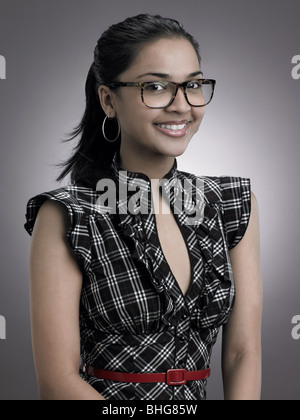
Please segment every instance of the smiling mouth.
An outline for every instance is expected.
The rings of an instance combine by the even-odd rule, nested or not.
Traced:
[[[178,131],[184,129],[187,124],[188,123],[183,123],[185,124],[178,124],[180,125],[172,124],[157,124],[157,126],[162,128],[165,129],[166,129],[174,131]]]
[[[189,123],[189,121],[185,121],[183,122],[177,123],[173,122],[167,123],[159,123],[155,124],[157,127],[162,129],[177,132],[181,131],[185,129]]]

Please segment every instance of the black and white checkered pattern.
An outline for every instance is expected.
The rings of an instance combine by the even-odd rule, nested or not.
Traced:
[[[164,256],[159,242],[154,214],[150,203],[148,214],[132,214],[123,210],[114,214],[108,213],[99,204],[99,190],[71,185],[35,196],[28,201],[25,229],[31,234],[39,208],[47,198],[64,203],[71,223],[67,235],[83,274],[80,317],[81,343],[81,357],[88,364],[94,367],[108,370],[141,373],[165,372],[173,368],[184,368],[188,370],[198,370],[209,368],[211,352],[221,325],[226,324],[232,309],[235,295],[233,278],[228,251],[240,241],[247,227],[250,213],[250,179],[234,177],[198,177],[178,171],[175,165],[165,179],[187,185],[196,185],[195,180],[201,180],[201,190],[195,193],[202,197],[203,213],[198,223],[188,224],[185,209],[176,212],[175,216],[187,245],[192,268],[192,282],[187,294],[183,295]],[[106,399],[201,400],[206,398],[206,381],[189,381],[186,385],[170,386],[164,383],[131,384],[98,379],[81,372],[82,377],[103,395]],[[144,194],[150,193],[150,180],[141,174],[127,173],[126,179],[114,160],[110,177],[118,186],[143,178]],[[170,204],[175,214],[174,202],[178,189],[174,188],[170,194]],[[118,200],[119,208],[127,204]],[[128,201],[133,193],[129,193]]]

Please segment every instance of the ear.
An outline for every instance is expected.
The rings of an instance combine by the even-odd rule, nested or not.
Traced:
[[[114,96],[112,92],[109,87],[104,85],[100,85],[98,89],[98,92],[100,103],[105,114],[111,118],[115,118],[116,114],[114,103]]]

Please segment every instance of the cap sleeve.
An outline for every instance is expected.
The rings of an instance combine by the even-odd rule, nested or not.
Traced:
[[[26,207],[26,222],[24,226],[25,229],[31,236],[39,210],[43,203],[48,199],[58,202],[64,205],[67,211],[68,221],[68,229],[66,233],[67,238],[81,267],[86,265],[86,264],[89,259],[89,236],[87,230],[85,219],[85,213],[82,207],[74,196],[62,188],[60,189],[42,193],[30,198]]]
[[[251,184],[249,178],[231,177],[222,177],[221,181],[222,199],[226,232],[229,249],[231,249],[239,243],[245,234],[249,221],[251,209]]]

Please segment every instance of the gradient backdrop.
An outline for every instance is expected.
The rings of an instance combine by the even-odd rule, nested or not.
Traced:
[[[260,208],[262,269],[264,284],[263,355],[263,399],[300,399],[300,341],[292,338],[292,317],[300,314],[300,279],[299,223],[300,201],[299,187],[300,171],[300,80],[292,78],[292,58],[300,53],[299,0],[206,0],[164,1],[112,0],[108,1],[90,0],[0,0],[0,54],[6,58],[6,80],[0,80],[0,119],[1,247],[0,314],[6,318],[6,340],[0,340],[0,399],[38,399],[38,395],[31,349],[28,278],[27,262],[30,239],[23,227],[26,202],[34,194],[58,187],[55,181],[58,172],[54,165],[68,155],[72,145],[62,145],[61,140],[79,120],[84,108],[84,85],[97,39],[108,26],[129,16],[144,12],[157,13],[180,20],[200,42],[203,60],[202,65],[205,76],[217,79],[216,96],[207,111],[201,127],[185,155],[178,160],[180,169],[204,175],[229,175],[250,177]],[[208,388],[208,399],[222,399],[219,340],[214,352],[212,375]]]

